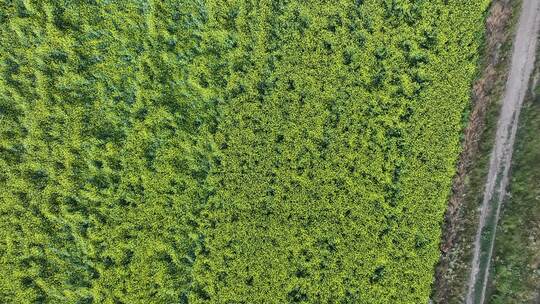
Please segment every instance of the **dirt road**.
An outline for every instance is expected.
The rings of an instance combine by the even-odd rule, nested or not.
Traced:
[[[511,68],[507,82],[500,116],[498,122],[495,142],[490,160],[490,165],[480,212],[479,224],[474,246],[474,251],[466,301],[467,304],[483,304],[484,302],[491,258],[494,244],[496,228],[502,203],[506,194],[506,189],[508,182],[508,175],[511,163],[513,148],[521,107],[528,88],[529,80],[534,67],[537,40],[540,27],[540,0],[523,0],[521,15],[519,20],[512,57]]]

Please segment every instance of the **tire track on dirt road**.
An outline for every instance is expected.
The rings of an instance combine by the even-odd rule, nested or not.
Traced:
[[[505,196],[514,143],[522,104],[527,91],[529,82],[534,66],[538,33],[540,28],[540,0],[523,0],[512,56],[511,67],[505,90],[502,106],[498,123],[495,142],[490,159],[490,165],[485,187],[480,213],[478,228],[474,244],[474,251],[466,301],[467,304],[483,304],[485,297],[490,265],[494,244],[496,229],[501,206]]]

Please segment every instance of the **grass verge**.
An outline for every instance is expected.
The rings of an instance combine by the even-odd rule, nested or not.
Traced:
[[[520,123],[512,168],[512,174],[508,197],[505,201],[496,237],[495,249],[490,290],[491,295],[489,303],[497,304],[508,303],[539,303],[540,268],[540,140],[538,136],[540,129],[540,86],[535,81],[532,87],[534,87],[524,105]],[[537,80],[540,70],[540,65],[537,61],[536,74]]]

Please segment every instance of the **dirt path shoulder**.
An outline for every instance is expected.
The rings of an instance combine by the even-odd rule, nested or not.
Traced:
[[[506,194],[506,189],[508,182],[508,173],[510,169],[513,149],[521,107],[528,88],[529,80],[534,67],[537,39],[540,26],[540,0],[524,0],[523,3],[513,50],[510,71],[505,90],[502,107],[498,123],[495,144],[492,151],[482,204],[480,208],[480,215],[477,233],[474,243],[473,257],[466,301],[467,304],[484,303],[485,293],[496,230],[501,204]]]

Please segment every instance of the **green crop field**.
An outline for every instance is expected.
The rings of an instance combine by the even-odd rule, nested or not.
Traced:
[[[441,225],[460,147],[460,133],[467,119],[471,84],[475,77],[488,0],[181,0],[147,1],[75,0],[0,0],[0,303],[278,303],[427,303],[439,250]]]

